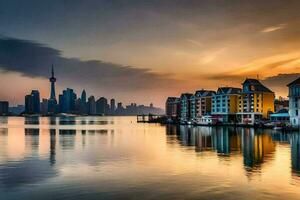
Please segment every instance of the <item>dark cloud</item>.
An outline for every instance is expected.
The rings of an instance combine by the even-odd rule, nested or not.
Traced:
[[[76,86],[87,87],[93,91],[110,90],[110,91],[114,90],[120,92],[135,92],[141,90],[154,90],[158,88],[166,88],[170,82],[175,82],[165,76],[150,72],[148,69],[142,69],[105,62],[97,60],[88,60],[84,61],[76,58],[69,58],[63,57],[60,51],[32,41],[1,37],[0,40],[0,65],[3,70],[8,71],[21,72],[24,76],[35,77],[41,77],[48,78],[50,74],[51,65],[54,64],[56,72],[59,82],[68,87]]]
[[[75,89],[76,94],[80,94],[82,89],[86,89],[89,95],[93,94],[97,97],[103,96],[110,98],[115,98],[119,101],[126,103],[134,102],[144,104],[153,103],[158,106],[163,106],[164,99],[173,91],[177,88],[180,81],[171,79],[169,75],[165,74],[163,75],[152,72],[148,69],[122,65],[96,60],[83,60],[76,58],[68,58],[62,55],[61,51],[33,41],[4,37],[0,37],[0,69],[4,72],[19,72],[24,76],[33,78],[38,77],[45,78],[49,78],[52,64],[54,64],[57,81],[57,93],[61,93],[61,90],[67,87]],[[11,96],[11,99],[16,99],[20,104],[23,100],[23,96],[18,95],[12,96],[7,85],[1,92],[0,96]],[[28,93],[32,89],[39,89],[44,90],[48,85],[38,85],[34,88],[28,88]],[[9,83],[17,87],[20,82],[17,81]]]
[[[282,87],[286,89],[287,91],[287,84],[288,84],[296,79],[300,77],[300,73],[294,73],[290,74],[279,74],[275,76],[268,77],[262,81],[267,85],[270,85],[272,87]]]

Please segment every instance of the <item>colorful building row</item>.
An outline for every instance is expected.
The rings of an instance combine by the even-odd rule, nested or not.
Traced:
[[[182,94],[180,98],[174,97],[169,97],[166,102],[166,115],[173,118],[177,117],[182,123],[193,121],[200,124],[207,124],[220,122],[227,123],[231,123],[252,124],[256,121],[266,118],[269,118],[269,114],[274,112],[274,103],[275,93],[265,86],[257,79],[247,79],[242,83],[242,88],[228,87],[219,87],[217,91],[203,90],[196,91],[195,94],[187,93]]]

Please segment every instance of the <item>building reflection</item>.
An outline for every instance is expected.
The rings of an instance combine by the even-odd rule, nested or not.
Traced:
[[[49,156],[50,164],[53,165],[56,163],[56,131],[55,129],[51,129],[49,130],[50,134],[50,147]]]
[[[67,116],[63,117],[59,117],[58,119],[59,125],[75,125],[76,123],[75,117],[71,116]]]
[[[8,128],[0,128],[0,135],[2,136],[6,136],[8,133]]]
[[[39,116],[31,116],[29,117],[25,117],[25,122],[24,120],[25,125],[39,125],[40,124],[40,120]]]
[[[272,157],[275,150],[275,144],[272,140],[271,135],[248,128],[219,127],[202,127],[180,126],[177,129],[176,126],[167,126],[166,130],[168,135],[177,134],[177,139],[181,145],[186,146],[194,146],[196,152],[208,151],[212,151],[216,152],[220,156],[230,156],[234,154],[242,153],[244,164],[247,170],[258,167],[264,162],[268,161],[269,158]]]
[[[0,124],[8,124],[8,117],[2,116],[0,118]]]
[[[75,140],[76,130],[64,130],[60,129],[59,132],[59,140],[60,148],[61,146],[63,150],[75,149],[74,148],[75,144]]]
[[[39,151],[39,137],[40,129],[27,128],[26,127],[24,131],[25,133],[25,148],[27,153],[32,152],[29,154],[37,154]]]
[[[292,171],[294,175],[300,176],[300,137],[298,133],[294,133],[296,134],[291,134],[289,138],[290,143],[291,147],[291,163]]]
[[[209,128],[197,127],[197,130],[195,136],[196,151],[198,152],[211,150],[212,148],[212,138],[210,132],[211,134],[211,128]]]
[[[256,133],[255,134],[254,129],[241,129],[242,131],[243,143],[243,150],[244,162],[245,166],[250,167],[250,169],[254,167],[260,167],[261,164],[268,158],[267,155],[271,155],[275,150],[275,144],[272,140],[272,137],[268,134],[260,133]]]

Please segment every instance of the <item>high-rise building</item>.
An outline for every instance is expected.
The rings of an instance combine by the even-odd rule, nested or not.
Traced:
[[[43,98],[41,103],[40,110],[42,114],[47,114],[48,112],[48,101],[49,103],[48,99],[45,99]]]
[[[9,102],[7,101],[0,101],[0,115],[8,115],[9,113],[9,109],[8,111],[9,107]]]
[[[287,85],[289,88],[289,93],[288,98],[289,96],[289,108],[290,122],[292,126],[299,126],[300,124],[300,86],[300,78],[299,78],[292,82]]]
[[[88,104],[87,102],[88,107],[87,105],[88,109],[88,114],[93,115],[97,114],[96,113],[96,105],[95,98],[94,96],[90,96],[88,99]]]
[[[82,103],[86,103],[87,99],[86,98],[86,92],[84,89],[81,94],[81,101]]]
[[[107,99],[103,97],[102,97],[98,99],[96,103],[96,113],[102,115],[107,115],[109,110],[109,106],[107,102]]]
[[[39,114],[40,112],[40,98],[39,91],[37,90],[32,90],[31,94],[30,95],[26,95],[25,98],[25,113],[30,114]]]
[[[87,102],[87,96],[86,98],[87,95],[85,90],[83,90],[81,94],[80,102],[80,106],[79,111],[81,114],[86,114],[88,113]]]
[[[73,89],[68,88],[65,90],[63,90],[63,94],[59,96],[59,98],[60,112],[65,113],[73,113],[75,110],[75,104],[76,98],[77,98],[75,93],[74,93]]]
[[[115,112],[116,108],[116,104],[115,99],[111,99],[110,102],[110,113],[113,115]]]

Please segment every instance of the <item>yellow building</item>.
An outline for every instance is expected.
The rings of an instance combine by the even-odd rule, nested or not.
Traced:
[[[252,124],[257,120],[263,118],[268,118],[270,113],[274,113],[274,104],[275,94],[268,88],[263,85],[259,80],[255,79],[246,79],[242,85],[243,85],[243,90],[240,97],[239,96],[238,107],[238,121],[241,123],[247,123]]]

